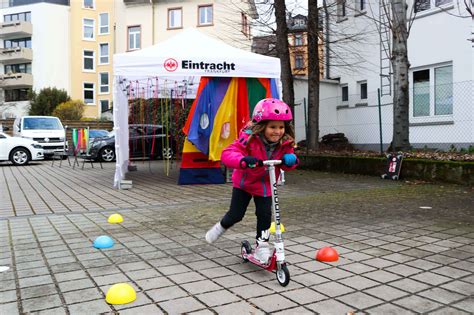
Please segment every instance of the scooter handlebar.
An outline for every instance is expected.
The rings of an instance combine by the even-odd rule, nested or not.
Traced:
[[[272,165],[278,165],[282,163],[282,161],[280,160],[259,160],[257,164],[259,165],[257,166]]]

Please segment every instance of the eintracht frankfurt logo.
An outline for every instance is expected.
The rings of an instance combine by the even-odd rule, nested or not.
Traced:
[[[175,59],[171,58],[164,60],[164,67],[167,71],[171,72],[175,71],[178,67],[178,63]]]

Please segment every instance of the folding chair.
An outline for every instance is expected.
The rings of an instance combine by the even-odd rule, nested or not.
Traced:
[[[61,168],[63,159],[66,159],[64,158],[65,156],[67,160],[70,167],[71,166],[71,162],[70,162],[68,149],[66,147],[66,141],[64,141],[63,144],[63,150],[59,152],[55,152],[53,153],[52,162],[51,166],[54,166],[54,162],[56,161],[56,158],[59,158],[59,168]],[[64,139],[66,139],[67,131],[68,126],[65,126],[64,129]]]

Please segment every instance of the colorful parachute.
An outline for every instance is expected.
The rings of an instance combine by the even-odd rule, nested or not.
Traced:
[[[216,183],[224,183],[224,178],[220,169],[220,164],[215,162],[219,161],[224,148],[236,139],[239,131],[249,120],[254,107],[259,100],[269,97],[279,98],[275,79],[255,78],[235,78],[207,77],[201,79],[196,98],[192,105],[183,131],[187,136],[187,142],[184,146],[180,174],[179,184]]]

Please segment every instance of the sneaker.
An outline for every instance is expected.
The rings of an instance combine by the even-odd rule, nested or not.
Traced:
[[[221,235],[225,233],[226,229],[218,222],[206,233],[205,237],[206,241],[210,244],[216,241]]]
[[[257,246],[255,250],[254,257],[264,264],[268,263],[268,261],[271,255],[271,251],[270,246],[268,241],[257,240]]]

